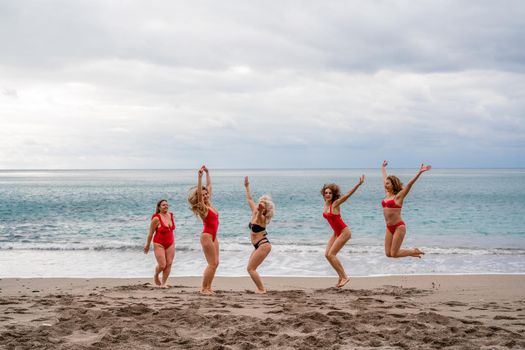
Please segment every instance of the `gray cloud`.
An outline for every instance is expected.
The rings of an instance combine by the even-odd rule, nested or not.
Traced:
[[[0,98],[0,168],[96,167],[192,167],[206,161],[217,167],[344,167],[375,166],[385,157],[403,167],[434,159],[438,166],[525,166],[525,124],[524,33],[525,5],[518,1],[492,2],[443,1],[349,2],[216,2],[126,2],[126,7],[117,2],[35,1],[5,1],[0,4],[0,72],[3,89]]]
[[[259,69],[296,68],[371,71],[390,69],[427,72],[472,69],[523,70],[525,51],[520,43],[525,33],[525,8],[521,1],[492,2],[488,1],[426,1],[415,3],[411,1],[397,1],[391,2],[373,1],[289,2],[276,4],[272,2],[248,3],[240,1],[217,2],[205,1],[188,3],[155,1],[151,2],[127,2],[125,6],[117,2],[97,1],[27,1],[21,2],[11,0],[0,3],[0,62],[11,65],[28,65],[61,66],[88,60],[117,58],[124,60],[136,60],[159,65],[190,67],[206,70],[221,69],[235,64],[248,62]]]

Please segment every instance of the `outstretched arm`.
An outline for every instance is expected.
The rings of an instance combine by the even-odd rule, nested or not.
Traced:
[[[206,174],[206,188],[209,194],[210,199],[211,201],[212,193],[212,187],[211,176],[210,176],[208,168],[204,165],[202,167],[203,170]]]
[[[420,168],[418,172],[406,185],[396,196],[397,201],[402,201],[406,196],[409,192],[414,184],[423,172],[425,172],[431,169],[431,165],[429,165],[421,164]]]
[[[153,234],[158,226],[159,224],[159,220],[156,216],[151,222],[149,232],[147,238],[146,244],[144,246],[144,253],[146,254],[148,253],[150,248],[153,235]]]
[[[387,178],[388,174],[387,173],[386,168],[388,164],[388,161],[384,160],[382,166],[381,165],[381,170],[383,178],[383,182],[385,182]]]
[[[244,181],[244,185],[245,187],[247,200],[252,212],[255,211],[256,207],[255,203],[251,194],[251,193],[249,185],[249,181],[248,176],[246,176]]]
[[[362,175],[359,179],[358,183],[349,191],[338,199],[333,202],[332,209],[339,207],[342,204],[364,183],[365,177],[365,175]]]

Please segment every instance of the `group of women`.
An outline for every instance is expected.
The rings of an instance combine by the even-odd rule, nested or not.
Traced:
[[[204,165],[199,169],[197,186],[190,190],[188,200],[191,209],[195,215],[201,218],[204,226],[200,238],[202,249],[208,265],[204,271],[200,294],[213,294],[212,284],[219,262],[219,241],[217,237],[219,222],[219,212],[212,204],[212,184],[209,170]],[[400,249],[406,233],[406,226],[401,216],[401,211],[404,200],[414,184],[423,172],[431,170],[431,166],[422,164],[416,175],[404,186],[398,177],[386,173],[388,162],[384,161],[381,168],[385,193],[385,198],[381,201],[386,225],[385,242],[385,255],[390,258],[419,257],[425,253],[418,248],[410,249]],[[351,231],[341,217],[340,207],[366,181],[363,174],[356,185],[345,194],[341,194],[339,186],[333,183],[325,184],[321,190],[324,201],[323,216],[334,231],[327,244],[325,256],[338,275],[337,288],[342,288],[350,281],[337,255],[351,237]],[[167,283],[175,253],[175,242],[174,238],[175,222],[167,201],[163,199],[157,203],[156,212],[152,216],[149,231],[143,253],[149,253],[152,240],[157,263],[154,276],[154,283],[162,288],[167,288]],[[256,286],[256,293],[267,293],[256,268],[261,264],[271,251],[271,244],[267,237],[266,229],[274,214],[274,203],[269,195],[263,195],[255,202],[251,193],[249,180],[246,176],[244,182],[247,201],[252,213],[248,226],[254,250],[251,254],[248,263],[247,270]],[[202,185],[202,177],[206,173],[206,186]]]

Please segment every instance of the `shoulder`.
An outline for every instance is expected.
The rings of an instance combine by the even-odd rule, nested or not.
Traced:
[[[151,218],[151,221],[158,221],[160,220],[159,215],[160,214],[153,214]]]

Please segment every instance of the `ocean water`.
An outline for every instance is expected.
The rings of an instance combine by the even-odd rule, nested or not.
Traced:
[[[250,211],[245,199],[243,181],[245,175],[249,175],[254,198],[266,193],[272,194],[276,207],[275,218],[268,227],[268,236],[273,246],[272,251],[259,270],[263,275],[286,276],[336,276],[324,257],[325,246],[332,233],[322,216],[323,200],[319,191],[325,182],[337,182],[344,191],[354,186],[360,174],[366,174],[366,182],[342,207],[343,218],[352,231],[352,238],[338,255],[350,276],[408,274],[525,273],[525,169],[433,169],[421,176],[404,203],[403,217],[408,226],[404,247],[418,247],[428,253],[422,258],[389,259],[385,257],[383,244],[385,228],[380,202],[384,195],[380,169],[322,170],[212,170],[214,192],[213,203],[220,213],[220,263],[217,276],[245,276],[247,260],[252,251],[247,225],[250,218]],[[0,171],[0,277],[145,277],[151,275],[155,264],[154,255],[142,253],[151,215],[158,199],[168,199],[176,221],[176,254],[172,272],[174,276],[201,276],[205,263],[199,241],[202,224],[189,210],[186,200],[188,189],[196,184],[196,170],[104,170],[36,171]],[[415,173],[417,169],[389,169],[389,173],[397,175],[406,183]]]

